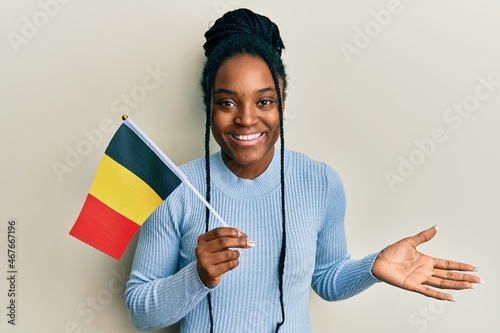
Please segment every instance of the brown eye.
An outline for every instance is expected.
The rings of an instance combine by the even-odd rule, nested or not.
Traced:
[[[271,100],[263,100],[258,103],[259,105],[260,106],[267,107],[273,104],[275,102]]]
[[[216,104],[222,107],[228,108],[232,108],[236,106],[234,102],[226,100],[222,101],[221,101]]]

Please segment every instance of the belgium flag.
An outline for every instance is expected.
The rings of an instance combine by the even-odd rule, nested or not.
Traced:
[[[120,126],[110,142],[101,161],[92,184],[81,211],[70,232],[72,236],[119,260],[135,233],[149,216],[180,184],[186,177],[136,125],[128,118],[124,117],[125,121]]]

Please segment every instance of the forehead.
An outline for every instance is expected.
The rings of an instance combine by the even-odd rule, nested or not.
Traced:
[[[248,55],[237,55],[225,61],[218,69],[214,81],[214,89],[221,88],[225,88],[233,90],[258,90],[267,87],[274,87],[274,82],[269,68],[266,62],[259,57]]]

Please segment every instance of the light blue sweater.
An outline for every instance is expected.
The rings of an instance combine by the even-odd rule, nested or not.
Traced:
[[[215,333],[248,332],[274,332],[277,323],[281,318],[278,283],[278,264],[281,244],[280,167],[278,149],[266,172],[253,180],[237,178],[223,163],[220,152],[211,156],[212,204],[215,209],[230,226],[239,228],[258,244],[255,248],[241,250],[240,266],[224,275],[220,284],[212,290],[204,286],[197,273],[195,250],[198,236],[205,231],[205,207],[185,185],[179,186],[150,217],[142,227],[130,278],[125,295],[133,324],[140,330],[149,330],[168,326],[180,320],[182,333],[198,333],[209,332],[209,314],[206,295],[211,291]],[[378,281],[370,272],[377,253],[358,260],[351,259],[348,253],[344,228],[345,198],[343,187],[337,173],[325,164],[314,161],[300,153],[285,151],[285,166],[287,242],[284,283],[284,305],[287,317],[279,333],[310,333],[310,321],[308,310],[310,287],[321,297],[330,301],[345,299],[359,293]],[[198,159],[181,167],[195,187],[203,194],[205,190],[205,168],[203,159]],[[211,216],[211,228],[220,226],[218,221]]]

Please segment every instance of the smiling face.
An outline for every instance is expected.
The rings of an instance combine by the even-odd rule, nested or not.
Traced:
[[[279,116],[277,94],[272,76],[268,66],[261,58],[248,55],[238,55],[227,60],[219,68],[214,79],[212,105],[212,133],[221,150],[223,160],[229,169],[240,178],[253,179],[264,172],[272,160],[274,153],[274,146],[279,137]]]

